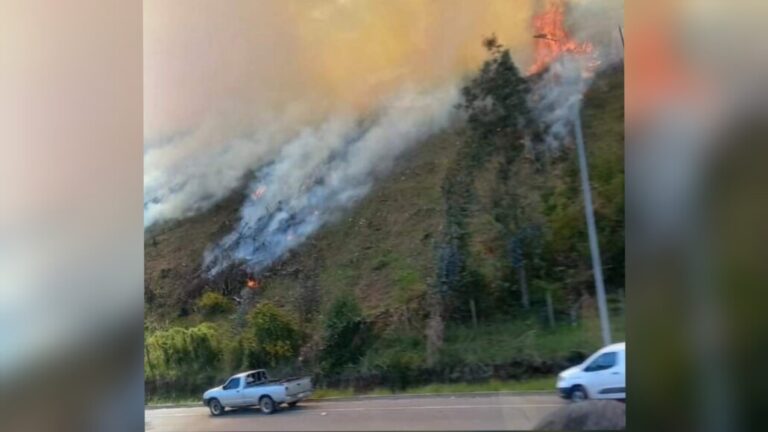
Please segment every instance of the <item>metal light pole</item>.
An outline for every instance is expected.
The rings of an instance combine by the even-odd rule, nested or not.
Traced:
[[[612,341],[602,269],[602,266],[597,235],[589,178],[587,161],[580,116],[581,106],[580,100],[573,103],[574,132],[579,162],[579,167],[584,206],[591,256],[597,299],[599,316],[602,336],[604,346],[610,345]],[[544,33],[532,36],[535,38],[556,41]]]
[[[580,103],[576,102],[573,115],[574,121],[574,131],[576,139],[576,144],[579,162],[579,167],[584,203],[584,209],[586,218],[593,270],[598,306],[603,344],[608,345],[612,343],[611,333],[609,323],[607,304],[603,279],[602,267],[593,208],[586,155],[583,139],[582,127],[580,117]]]
[[[624,47],[624,43],[625,45],[623,31],[621,26],[618,26],[618,29],[622,44],[623,49]]]

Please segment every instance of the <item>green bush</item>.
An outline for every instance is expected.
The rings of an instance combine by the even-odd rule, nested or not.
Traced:
[[[204,389],[220,377],[223,366],[222,361],[224,354],[224,347],[220,336],[213,325],[209,323],[205,323],[198,326],[186,329],[176,327],[156,332],[147,336],[145,343],[144,361],[145,379],[156,389],[162,390],[166,388],[174,392],[196,392]]]
[[[234,310],[234,306],[233,302],[217,292],[205,292],[197,302],[197,310],[203,315],[208,317],[218,315],[232,313]]]
[[[262,302],[250,313],[248,318],[249,332],[242,340],[245,350],[246,363],[251,366],[266,363],[273,367],[279,363],[293,358],[297,355],[301,340],[297,325],[290,315],[269,302]]]
[[[357,364],[368,348],[370,335],[368,323],[364,319],[359,306],[355,298],[349,295],[343,295],[335,300],[329,310],[324,329],[325,344],[322,354],[325,370],[330,371],[336,371],[345,366],[352,364]]]

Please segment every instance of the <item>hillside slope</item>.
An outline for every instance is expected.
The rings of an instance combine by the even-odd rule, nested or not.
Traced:
[[[458,139],[449,131],[431,138],[403,156],[395,171],[387,178],[382,180],[371,193],[342,219],[328,225],[304,244],[284,257],[260,276],[263,295],[287,306],[300,306],[295,301],[301,291],[321,301],[327,300],[339,290],[348,290],[360,296],[371,313],[387,309],[395,303],[409,303],[410,298],[422,296],[426,284],[434,273],[432,242],[442,223],[443,204],[440,187],[446,168],[458,145]],[[223,277],[210,282],[200,273],[203,251],[236,223],[244,195],[238,191],[209,211],[191,218],[148,229],[145,234],[145,282],[148,319],[172,319],[193,313],[193,302],[204,290],[216,290],[235,296],[245,287],[247,274],[239,271],[230,279]]]
[[[245,289],[249,273],[236,267],[210,281],[200,272],[204,249],[236,225],[243,194],[239,190],[205,213],[145,230],[145,326],[152,332],[176,326],[188,328],[204,322],[213,322],[233,338],[242,333],[238,312],[213,317],[202,315],[195,304],[204,292],[216,292],[235,302],[246,292],[254,296],[245,309],[267,301],[294,317],[303,340],[302,358],[316,368],[331,303],[349,296],[359,304],[363,319],[375,335],[367,345],[355,373],[376,375],[374,382],[388,382],[378,372],[386,371],[397,380],[419,381],[412,374],[424,364],[424,339],[428,293],[437,281],[440,242],[446,225],[446,202],[451,199],[445,185],[462,147],[471,139],[463,126],[434,135],[401,156],[392,173],[381,179],[363,200],[258,276],[259,288]],[[442,360],[448,369],[425,371],[420,381],[496,376],[505,377],[552,372],[574,351],[586,352],[599,345],[599,334],[594,319],[593,286],[575,152],[568,147],[541,165],[523,156],[507,167],[497,158],[491,158],[471,180],[474,197],[468,208],[469,264],[475,277],[470,289],[478,325],[470,325],[467,305],[460,305],[464,313],[448,318]],[[613,69],[598,76],[586,96],[582,118],[589,159],[596,214],[608,289],[612,299],[622,298],[624,271],[624,180],[623,69]],[[525,252],[531,308],[521,307],[519,278],[510,264],[508,240],[498,218],[500,173],[510,171],[503,181],[510,185],[524,221],[514,219],[513,232],[534,225],[541,238]],[[623,308],[613,308],[616,336],[623,338]],[[552,296],[556,328],[547,327],[547,292]]]
[[[296,306],[300,291],[313,291],[311,303],[326,301],[340,290],[349,290],[359,296],[369,314],[375,315],[382,312],[407,313],[407,306],[423,295],[427,285],[433,281],[435,273],[435,241],[444,223],[445,205],[441,188],[447,168],[464,138],[461,130],[451,130],[432,137],[402,156],[394,171],[386,178],[380,180],[373,191],[341,219],[330,224],[262,274],[262,295],[288,306]],[[242,272],[210,282],[201,273],[203,251],[236,224],[244,193],[237,191],[207,212],[187,219],[149,228],[145,233],[145,293],[148,319],[171,319],[193,313],[193,301],[205,290],[215,290],[236,296],[245,285],[247,274]],[[623,202],[606,202],[604,195],[623,196],[623,175],[616,175],[616,170],[623,174],[623,77],[620,71],[599,78],[586,98],[583,123],[588,147],[598,222],[604,235],[623,242],[623,235],[616,237],[617,231],[623,231],[623,221],[612,221],[599,218],[608,206],[620,206],[623,210]],[[574,219],[582,217],[578,190],[572,190],[572,208],[566,209]],[[490,169],[478,177],[478,191],[482,195],[492,182]],[[472,229],[478,233],[478,248],[482,248],[485,219],[478,215]],[[528,167],[520,166],[515,174],[522,178],[533,176]],[[566,166],[570,180],[576,180],[574,166]],[[530,182],[520,181],[522,194]],[[623,273],[612,279],[623,279]],[[494,253],[486,247],[485,254]]]

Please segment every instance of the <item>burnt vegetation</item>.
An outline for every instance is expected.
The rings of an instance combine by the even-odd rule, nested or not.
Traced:
[[[521,75],[508,50],[492,36],[483,42],[489,56],[478,72],[465,83],[458,109],[466,121],[427,139],[404,155],[390,175],[380,181],[362,202],[256,276],[234,265],[210,280],[201,271],[203,251],[236,224],[243,196],[239,191],[204,214],[149,229],[145,234],[146,376],[148,398],[195,395],[238,369],[272,367],[275,374],[312,373],[320,386],[366,389],[379,385],[396,389],[429,382],[472,381],[493,378],[516,379],[552,373],[601,344],[592,296],[593,284],[575,152],[567,142],[555,153],[542,145],[542,129],[529,109],[530,81]],[[582,116],[591,172],[596,217],[616,339],[623,337],[624,223],[623,71],[619,66],[598,75],[585,98]],[[255,288],[247,287],[250,277],[259,278]]]

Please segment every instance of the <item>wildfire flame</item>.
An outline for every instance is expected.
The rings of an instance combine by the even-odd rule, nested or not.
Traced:
[[[550,0],[544,10],[534,16],[532,22],[535,34],[535,52],[534,63],[529,69],[529,74],[539,73],[560,56],[566,53],[581,55],[593,53],[593,46],[588,42],[579,42],[573,39],[566,29],[565,24],[565,8],[563,0]]]
[[[252,277],[248,277],[247,279],[246,286],[250,289],[258,289],[260,286],[260,282],[256,279]]]
[[[252,193],[252,198],[256,200],[262,197],[266,191],[267,189],[264,185],[260,186]]]

